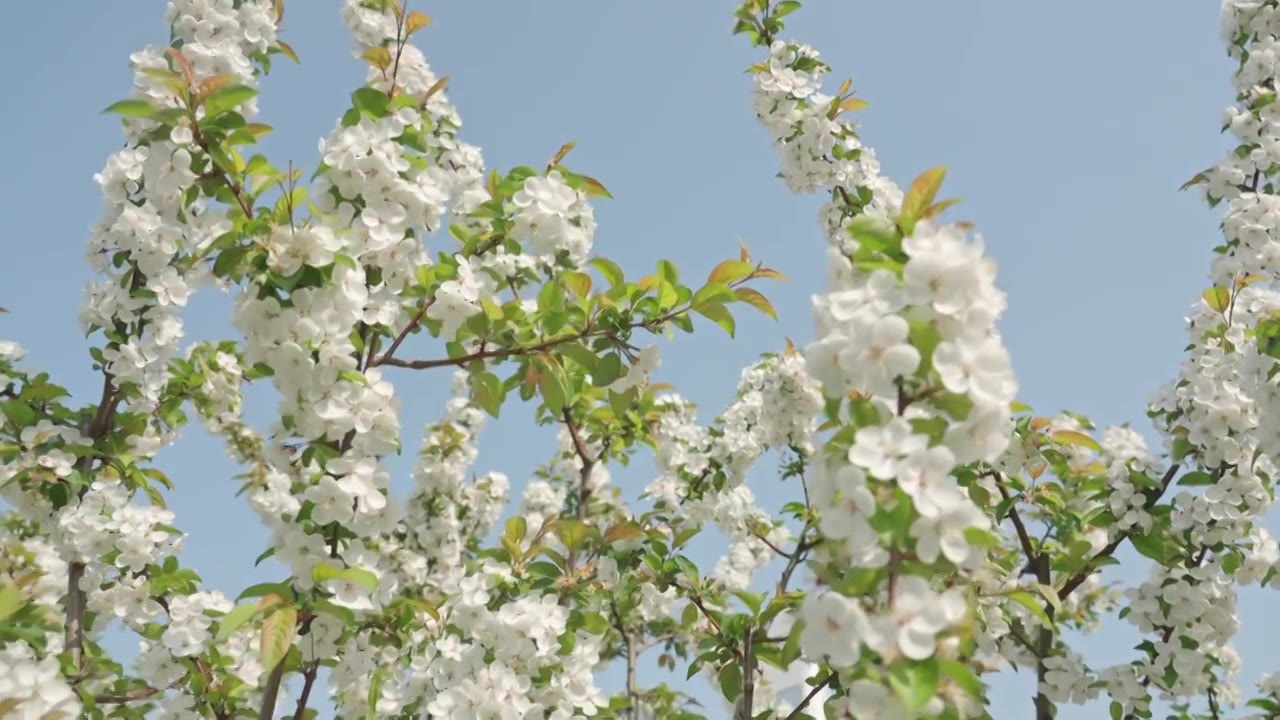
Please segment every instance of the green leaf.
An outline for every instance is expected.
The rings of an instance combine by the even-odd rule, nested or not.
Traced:
[[[731,662],[722,667],[718,675],[719,683],[722,693],[726,700],[731,703],[735,703],[740,699],[742,688],[742,677],[741,670],[736,662]]]
[[[364,374],[356,370],[339,370],[339,378],[345,380],[354,384],[366,386],[369,384],[368,379]]]
[[[969,527],[964,529],[963,536],[968,543],[983,549],[990,549],[995,547],[999,544],[999,540],[998,536],[989,531],[975,527]]]
[[[260,609],[259,603],[241,603],[225,614],[221,620],[215,639],[218,642],[222,642],[247,621]]]
[[[126,117],[149,118],[154,117],[157,112],[156,108],[146,101],[140,100],[123,100],[112,104],[102,111],[104,113],[111,113],[121,115]]]
[[[1185,474],[1179,480],[1177,484],[1181,486],[1210,486],[1216,484],[1216,480],[1212,474],[1201,471],[1194,471]]]
[[[539,374],[538,383],[539,390],[548,409],[558,415],[564,410],[567,400],[567,392],[559,373],[552,368],[544,366]]]
[[[612,288],[624,282],[624,274],[622,268],[612,261],[602,257],[596,257],[590,261],[590,264],[597,268]]]
[[[361,112],[372,117],[379,118],[387,115],[390,98],[386,93],[368,86],[355,90],[352,94],[352,105]]]
[[[251,87],[243,85],[233,85],[218,89],[210,94],[205,100],[203,104],[207,118],[212,118],[234,108],[256,96],[258,91]]]
[[[736,325],[733,317],[730,311],[722,304],[713,303],[703,305],[694,307],[695,311],[711,320],[721,327],[732,337],[735,335]]]
[[[312,575],[314,582],[320,583],[330,580],[342,580],[362,586],[371,593],[376,591],[378,587],[378,578],[374,573],[366,569],[353,567],[339,568],[326,564],[313,566]]]
[[[779,19],[801,8],[801,2],[798,0],[784,0],[778,2],[773,11],[773,18]]]
[[[566,518],[556,522],[553,528],[553,532],[569,550],[574,551],[581,548],[590,534],[590,527],[586,522],[573,518]]]
[[[537,299],[537,303],[539,311],[545,313],[555,313],[564,310],[564,288],[558,283],[554,281],[547,281],[540,290]]]
[[[506,521],[504,533],[505,538],[514,545],[518,547],[525,537],[527,532],[527,520],[522,516],[513,516]]]
[[[600,358],[598,363],[592,371],[592,384],[597,387],[605,387],[610,385],[621,377],[623,369],[621,358],[618,353],[609,353]]]
[[[889,684],[906,708],[908,715],[914,717],[936,694],[939,682],[939,669],[935,659],[931,658],[923,661],[900,660],[889,669]]]
[[[696,292],[691,301],[692,306],[696,306],[708,303],[718,303],[722,304],[734,302],[738,299],[732,288],[722,282],[711,281]]]
[[[595,635],[602,635],[608,630],[609,626],[608,621],[600,613],[592,612],[584,612],[582,615],[582,628],[588,632]]]
[[[483,409],[493,417],[498,417],[504,395],[502,382],[493,372],[483,371],[472,376],[473,400]]]
[[[943,659],[938,661],[938,666],[941,673],[953,681],[972,697],[980,700],[984,694],[984,685],[973,672],[971,668],[965,664],[955,660]]]
[[[17,587],[7,585],[0,588],[0,621],[13,615],[22,608],[25,603],[21,593]]]
[[[1030,592],[1020,590],[1017,590],[1006,593],[1007,597],[1025,608],[1029,611],[1048,628],[1053,628],[1054,624],[1052,620],[1048,615],[1040,601]]]
[[[14,428],[19,429],[34,424],[35,420],[35,411],[26,403],[16,400],[6,400],[0,404],[0,410]]]
[[[1130,540],[1134,548],[1141,554],[1158,562],[1163,563],[1166,557],[1165,546],[1163,539],[1159,534],[1155,533],[1149,534],[1138,534],[1130,536]]]

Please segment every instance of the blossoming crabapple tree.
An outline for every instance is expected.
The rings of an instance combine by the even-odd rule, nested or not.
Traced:
[[[82,311],[103,390],[93,403],[79,406],[47,374],[25,367],[18,344],[0,344],[0,484],[11,507],[0,538],[0,716],[11,717],[313,718],[325,703],[341,717],[510,718],[700,718],[688,688],[699,673],[721,690],[733,718],[986,718],[986,676],[1012,665],[1036,673],[1035,718],[1053,718],[1059,705],[1108,698],[1111,717],[1222,718],[1236,705],[1235,586],[1274,582],[1280,549],[1262,526],[1280,446],[1280,298],[1270,286],[1280,240],[1279,7],[1271,0],[1225,0],[1223,35],[1240,66],[1226,124],[1238,150],[1191,181],[1226,212],[1209,288],[1195,305],[1182,372],[1148,409],[1166,444],[1157,454],[1130,428],[1097,429],[1080,415],[1038,416],[1015,401],[1016,383],[996,323],[1006,304],[981,242],[964,223],[943,223],[942,170],[925,172],[904,191],[883,176],[847,114],[866,105],[843,83],[833,95],[821,91],[828,68],[814,49],[779,37],[798,1],[745,0],[734,29],[767,54],[754,67],[753,109],[775,143],[788,189],[822,196],[830,285],[813,300],[819,339],[803,350],[790,346],[743,371],[737,399],[709,426],[698,425],[692,404],[649,379],[659,360],[647,337],[710,322],[733,333],[736,307],[774,312],[758,285],[779,275],[742,250],[691,285],[671,261],[636,279],[592,249],[592,199],[609,196],[601,182],[567,168],[568,144],[541,169],[486,170],[479,150],[459,139],[460,118],[411,38],[431,20],[393,0],[343,0],[342,15],[369,69],[309,179],[258,154],[257,79],[292,48],[277,36],[283,0],[169,0],[170,45],[133,54],[134,91],[108,109],[122,116],[126,142],[96,178],[106,201],[87,253],[96,273]],[[272,533],[266,551],[291,577],[224,596],[178,561],[182,535],[164,501],[173,484],[151,461],[177,438],[192,412],[244,468],[242,493]],[[536,404],[538,421],[559,426],[559,445],[501,528],[510,485],[502,474],[469,477],[486,414],[496,416],[512,394]],[[384,459],[403,447],[388,367],[452,373],[453,399],[423,437],[408,497],[390,497]],[[237,338],[182,347],[182,308],[196,289],[210,284],[234,291]],[[1147,636],[1129,663],[1099,668],[1065,642],[1114,609]],[[781,508],[761,508],[744,482],[749,469],[775,451],[798,499]],[[633,508],[609,484],[609,468],[649,450],[661,472]],[[1152,560],[1147,578],[1118,595],[1099,576],[1125,545]],[[258,430],[242,417],[242,390],[266,382],[279,393],[279,421]],[[688,559],[689,542],[712,527],[729,540],[722,560],[708,571]],[[136,632],[140,653],[130,669],[111,659],[100,642],[110,627]],[[1280,682],[1267,678],[1248,705],[1255,718],[1280,718]],[[606,665],[624,668],[623,688],[608,693],[595,676]],[[646,652],[673,675],[655,683],[637,671]],[[443,343],[442,356],[410,359],[422,335]]]

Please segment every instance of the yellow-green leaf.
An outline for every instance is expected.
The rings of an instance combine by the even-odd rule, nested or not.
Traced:
[[[24,600],[20,591],[15,587],[6,585],[0,588],[0,620],[10,617],[18,611],[24,604]]]
[[[429,26],[433,22],[430,17],[420,11],[415,10],[410,12],[405,21],[406,33],[410,35],[425,27]]]
[[[572,518],[567,518],[554,522],[553,532],[569,550],[574,551],[582,547],[590,533],[590,527],[585,521]]]
[[[286,656],[296,634],[297,609],[291,606],[285,606],[275,610],[268,616],[263,624],[260,637],[260,658],[265,668],[274,669]]]
[[[1179,187],[1179,191],[1184,191],[1196,185],[1208,182],[1208,178],[1205,172],[1198,173]]]
[[[707,279],[707,283],[720,283],[729,284],[747,277],[752,273],[753,267],[750,263],[739,260],[725,260],[717,265],[709,274]]]
[[[925,209],[929,207],[933,202],[946,174],[946,167],[937,167],[926,171],[917,177],[912,183],[905,196],[901,206],[901,215],[912,221],[919,219]]]
[[[1097,452],[1102,452],[1102,448],[1097,441],[1088,435],[1077,431],[1067,430],[1064,430],[1053,433],[1052,438],[1055,443],[1067,445],[1072,445],[1084,447],[1091,449]]]
[[[926,219],[935,217],[954,205],[958,204],[963,201],[957,197],[932,204],[922,212],[920,219]]]
[[[156,109],[150,104],[141,100],[122,100],[109,106],[102,111],[104,113],[112,113],[129,117],[148,118],[153,117],[156,113]]]
[[[584,175],[580,177],[586,182],[586,191],[588,196],[605,197],[613,200],[613,197],[601,182],[592,177]]]
[[[734,291],[738,299],[754,307],[771,318],[777,321],[777,315],[775,310],[768,299],[757,291],[751,288],[739,288]]]
[[[732,315],[728,309],[722,304],[714,303],[708,303],[694,308],[696,312],[701,314],[714,322],[725,330],[732,338],[735,334],[736,330],[736,324]]]
[[[1219,286],[1215,286],[1204,291],[1202,296],[1209,307],[1218,312],[1225,312],[1229,305],[1230,301],[1230,291],[1226,288]]]
[[[240,627],[261,609],[261,604],[256,602],[246,602],[235,606],[221,618],[218,631],[215,636],[216,641],[221,642],[231,635],[234,631]]]
[[[296,52],[289,43],[282,40],[276,40],[276,46],[283,55],[291,60],[296,64],[300,64],[300,60]]]
[[[589,296],[592,288],[592,279],[588,274],[580,272],[573,271],[562,273],[561,278],[563,284],[581,298],[585,298]]]
[[[630,521],[623,521],[612,526],[603,534],[603,543],[608,545],[619,542],[647,537],[643,529],[635,523]]]
[[[1006,593],[1007,597],[1025,608],[1048,628],[1053,628],[1054,624],[1044,608],[1034,595],[1029,592],[1019,590]]]
[[[855,111],[863,109],[869,106],[868,102],[860,98],[852,97],[846,99],[839,105],[839,109],[841,112],[848,111]]]
[[[313,567],[312,574],[314,582],[320,583],[330,580],[340,580],[350,582],[360,586],[370,592],[376,591],[378,586],[377,576],[371,571],[361,568],[352,567],[340,568],[327,564],[321,564]]]
[[[842,83],[837,93],[837,96],[843,96],[850,88],[852,84],[852,78],[846,78]]]
[[[392,59],[390,52],[387,48],[378,46],[367,50],[361,56],[380,70],[384,71],[391,65]]]

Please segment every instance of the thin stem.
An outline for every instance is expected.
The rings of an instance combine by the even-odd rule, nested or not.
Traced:
[[[436,299],[434,296],[424,302],[410,321],[396,336],[391,344],[382,356],[370,360],[367,367],[374,367],[380,364],[387,364],[391,359],[410,333],[419,325],[421,319],[434,303]]]
[[[1128,532],[1124,532],[1098,552],[1087,565],[1085,569],[1068,580],[1058,592],[1059,599],[1064,600],[1093,574],[1097,562],[1111,556],[1130,535]],[[1175,464],[1170,467],[1162,478],[1160,487],[1148,495],[1145,507],[1149,510],[1160,498],[1169,486],[1179,469],[1179,465]]]
[[[294,715],[294,720],[303,720],[305,717],[310,694],[317,677],[319,665],[319,660],[311,662],[304,672],[304,684]]]
[[[836,676],[833,673],[828,675],[821,681],[813,687],[810,691],[792,711],[786,716],[785,720],[797,720],[804,712],[807,707],[818,694],[832,683]]]

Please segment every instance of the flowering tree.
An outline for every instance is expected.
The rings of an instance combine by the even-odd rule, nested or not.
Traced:
[[[126,142],[96,178],[107,202],[88,243],[95,272],[82,312],[103,390],[90,405],[77,405],[47,374],[23,367],[20,346],[0,343],[0,485],[12,509],[0,529],[0,717],[312,717],[326,704],[343,717],[510,718],[702,718],[687,689],[701,673],[727,701],[711,718],[986,718],[986,676],[1011,665],[1036,673],[1035,718],[1054,718],[1058,705],[1108,698],[1111,718],[1153,718],[1158,700],[1174,718],[1221,718],[1245,700],[1234,685],[1235,586],[1275,581],[1280,548],[1258,521],[1272,501],[1273,458],[1280,452],[1280,301],[1270,286],[1280,230],[1279,6],[1270,0],[1225,0],[1222,15],[1239,94],[1225,121],[1238,149],[1188,183],[1226,211],[1209,287],[1194,307],[1183,371],[1148,408],[1167,445],[1157,454],[1130,428],[1097,429],[1080,415],[1038,416],[1022,404],[996,323],[1006,303],[982,244],[964,223],[945,223],[941,168],[922,174],[904,191],[883,176],[846,115],[865,106],[845,81],[833,95],[820,91],[828,68],[812,48],[780,38],[797,1],[745,0],[733,29],[767,54],[754,66],[754,109],[776,146],[789,190],[823,195],[830,285],[813,300],[819,338],[803,350],[790,346],[743,370],[737,398],[709,427],[697,424],[693,405],[649,379],[659,360],[647,337],[714,323],[733,334],[737,308],[774,313],[760,285],[780,275],[741,250],[694,283],[668,260],[638,279],[593,250],[593,198],[609,197],[600,181],[568,169],[569,144],[542,166],[486,171],[479,150],[459,139],[460,118],[412,39],[431,19],[392,0],[343,0],[342,16],[370,69],[307,182],[252,149],[270,127],[255,121],[258,78],[292,48],[277,36],[283,0],[169,0],[172,43],[133,54],[134,92],[108,109],[122,116]],[[172,483],[151,462],[181,431],[193,411],[243,468],[243,493],[272,533],[264,554],[289,569],[288,581],[246,587],[232,600],[177,560],[182,534],[163,500]],[[502,526],[509,485],[501,474],[468,477],[486,415],[497,416],[513,393],[559,430],[559,446]],[[408,497],[391,497],[383,458],[402,449],[396,398],[383,367],[453,372],[453,399],[424,434]],[[182,309],[196,288],[214,284],[234,292],[237,338],[182,347]],[[1068,646],[1067,633],[1087,632],[1112,609],[1147,636],[1129,663],[1098,668]],[[797,500],[762,509],[744,482],[749,469],[774,451]],[[609,484],[609,469],[649,449],[661,471],[633,508]],[[1153,561],[1145,579],[1119,594],[1099,574],[1126,544]],[[242,389],[266,381],[279,393],[279,421],[258,430],[242,417]],[[111,627],[136,632],[140,653],[130,669],[111,659],[100,640]],[[728,540],[722,560],[708,571],[688,559],[690,541],[714,529]],[[1280,718],[1280,682],[1264,678],[1252,717]],[[438,338],[443,355],[413,360],[414,336]],[[602,667],[623,667],[624,685],[612,694],[596,682]],[[641,678],[638,661],[649,652],[671,678]]]

